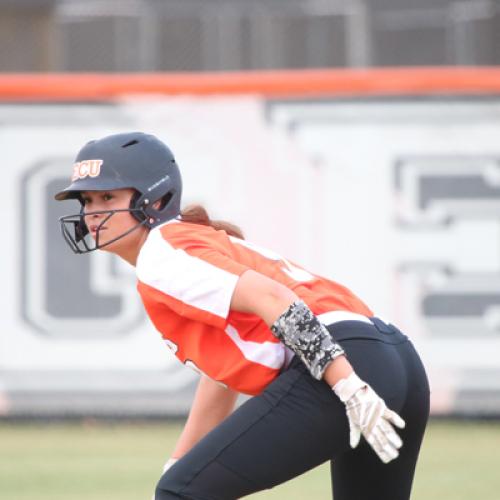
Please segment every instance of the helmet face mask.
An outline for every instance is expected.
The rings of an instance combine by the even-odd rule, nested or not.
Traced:
[[[83,205],[80,213],[59,218],[64,239],[75,253],[86,253],[106,246],[140,227],[152,228],[178,216],[180,212],[180,203],[182,192],[182,180],[178,167],[172,154],[168,147],[154,136],[136,132],[108,136],[85,145],[77,155],[73,170],[72,183],[65,189],[55,195],[55,200],[77,199]],[[129,208],[99,212],[107,215],[104,220],[108,222],[115,212],[128,211],[138,222],[135,226],[113,240],[103,244],[99,243],[99,230],[96,234],[95,244],[90,244],[90,236],[84,218],[90,213],[84,213],[84,204],[80,193],[86,191],[109,191],[128,188],[136,191],[132,197]]]
[[[147,218],[143,210],[137,209],[119,209],[102,211],[84,212],[82,211],[78,214],[64,216],[59,219],[63,238],[74,253],[81,254],[87,253],[104,248],[128,235],[140,227],[145,225]],[[100,242],[100,229],[117,213],[123,212],[128,212],[136,217],[140,213],[141,221],[112,239],[103,243]],[[91,236],[84,219],[85,216],[90,216],[95,214],[106,215],[102,221],[98,224],[95,239]]]

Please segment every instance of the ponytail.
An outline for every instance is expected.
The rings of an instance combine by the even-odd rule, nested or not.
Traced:
[[[236,237],[240,239],[245,239],[242,230],[237,226],[229,222],[218,220],[211,220],[205,208],[200,205],[190,205],[181,210],[180,219],[185,222],[204,225],[212,227],[217,230],[224,230],[228,235]]]

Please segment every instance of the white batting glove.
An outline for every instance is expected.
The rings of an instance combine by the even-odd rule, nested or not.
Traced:
[[[174,458],[170,458],[164,465],[163,467],[162,474],[163,474],[179,459]],[[154,493],[151,500],[155,500],[155,493]]]
[[[398,457],[400,448],[403,443],[393,427],[404,428],[406,423],[397,413],[388,409],[385,403],[368,384],[364,382],[353,372],[346,378],[341,380],[333,387],[333,391],[345,405],[350,429],[350,447],[355,448],[358,444],[362,434],[381,460],[386,463]]]
[[[170,458],[165,464],[163,468],[163,473],[165,473],[170,467],[176,463],[178,459],[176,458]]]

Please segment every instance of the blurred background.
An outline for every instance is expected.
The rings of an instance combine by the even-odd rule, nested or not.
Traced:
[[[106,72],[169,71],[213,71],[292,68],[403,66],[420,65],[492,65],[500,63],[500,21],[499,2],[492,0],[372,0],[4,0],[0,3],[0,67],[2,71],[62,72],[102,71]]]
[[[500,491],[497,469],[500,425],[500,0],[401,0],[0,0],[0,141],[3,191],[0,201],[4,233],[0,263],[4,286],[0,308],[0,498],[12,500],[148,499],[186,416],[199,375],[178,364],[145,316],[135,290],[134,270],[106,254],[73,255],[61,237],[57,217],[79,211],[77,204],[53,202],[53,194],[68,184],[76,151],[89,140],[117,132],[140,130],[154,133],[172,147],[185,179],[184,203],[202,202],[213,216],[242,225],[247,238],[348,286],[370,305],[376,314],[404,328],[422,355],[430,376],[432,418],[417,474],[414,499],[498,499]],[[254,496],[263,499],[330,499],[328,470],[324,466],[279,488]]]

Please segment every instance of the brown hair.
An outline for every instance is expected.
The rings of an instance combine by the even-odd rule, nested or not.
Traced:
[[[244,239],[244,235],[241,229],[237,226],[231,223],[224,221],[210,219],[207,210],[201,205],[193,204],[195,205],[190,205],[181,210],[180,219],[185,222],[210,226],[217,230],[224,230],[229,235],[236,237],[240,239]]]

